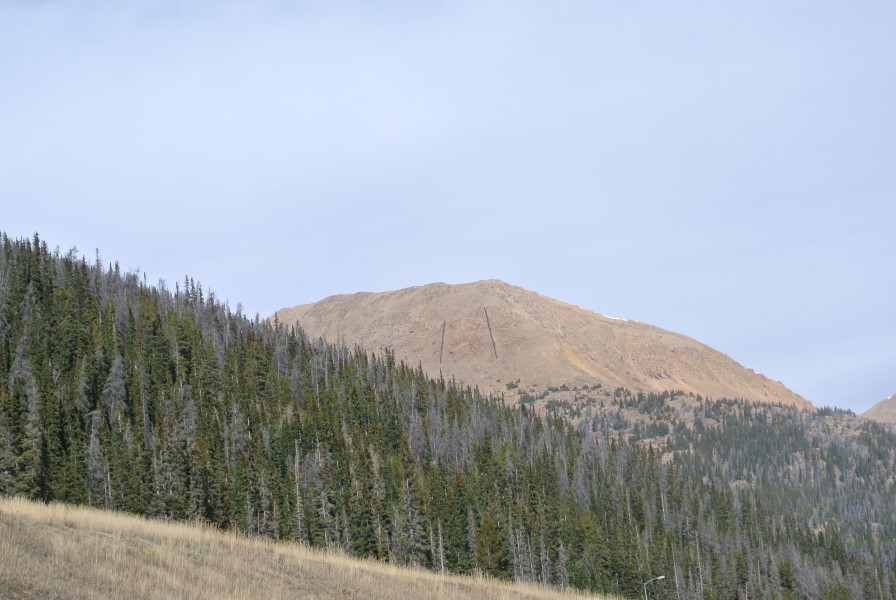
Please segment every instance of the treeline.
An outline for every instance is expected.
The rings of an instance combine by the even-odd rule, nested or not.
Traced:
[[[176,519],[201,519],[224,528],[344,550],[352,554],[457,573],[483,572],[495,577],[641,596],[643,581],[663,573],[667,579],[651,584],[652,598],[891,598],[895,586],[892,554],[871,541],[892,534],[892,522],[875,524],[868,536],[830,535],[839,512],[778,512],[789,500],[758,479],[738,481],[715,469],[706,426],[669,441],[666,458],[650,445],[571,428],[565,421],[507,405],[451,381],[433,381],[387,354],[376,356],[310,339],[292,325],[252,319],[233,311],[188,278],[172,292],[165,285],[149,286],[138,274],[49,249],[41,239],[12,240],[3,235],[0,270],[0,492],[111,508]],[[893,456],[882,432],[868,432],[876,444],[876,462]],[[870,470],[856,486],[883,486]]]

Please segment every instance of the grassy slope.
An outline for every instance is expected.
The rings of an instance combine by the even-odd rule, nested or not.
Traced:
[[[142,519],[126,514],[56,504],[46,505],[15,498],[0,498],[0,598],[129,598],[185,598],[294,598],[317,599],[344,598],[400,600],[487,598],[497,600],[537,599],[566,600],[590,597],[533,586],[508,584],[485,579],[440,575],[416,569],[400,568],[372,561],[362,561],[289,543],[280,543],[228,533],[199,525]]]

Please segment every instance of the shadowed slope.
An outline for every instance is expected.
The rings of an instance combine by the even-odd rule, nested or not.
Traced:
[[[277,317],[285,324],[299,323],[308,334],[350,344],[358,344],[372,351],[390,347],[398,358],[414,365],[420,364],[430,376],[454,377],[468,385],[478,385],[483,391],[543,394],[551,387],[590,388],[599,384],[604,391],[621,387],[642,391],[680,390],[711,397],[743,398],[764,402],[775,402],[808,407],[810,403],[781,384],[747,369],[726,356],[690,338],[639,322],[614,319],[498,281],[491,280],[462,285],[434,284],[389,292],[332,296],[316,303],[278,310]]]

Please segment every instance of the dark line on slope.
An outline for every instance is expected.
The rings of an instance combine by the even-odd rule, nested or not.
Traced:
[[[441,340],[441,344],[439,364],[441,369],[442,362],[443,360],[444,346],[446,327],[446,321],[443,321],[442,333]]]
[[[497,353],[496,345],[489,319],[487,310],[484,306],[484,310],[491,341],[493,346],[494,354],[496,359],[498,358]]]

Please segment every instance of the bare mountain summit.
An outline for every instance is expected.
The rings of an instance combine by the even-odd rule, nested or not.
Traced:
[[[715,398],[738,398],[810,407],[807,401],[781,384],[741,366],[729,357],[683,335],[638,322],[614,319],[495,280],[460,285],[434,284],[388,292],[332,296],[316,303],[282,309],[276,314],[281,322],[291,325],[298,322],[307,334],[376,351],[390,347],[398,358],[413,366],[420,365],[431,377],[445,376],[490,392],[503,392],[508,399],[544,400],[566,391],[574,400],[576,390],[598,390],[605,395],[619,387],[648,392],[678,390]]]
[[[863,417],[885,423],[889,423],[896,424],[896,393],[872,406],[869,410],[862,414]]]

